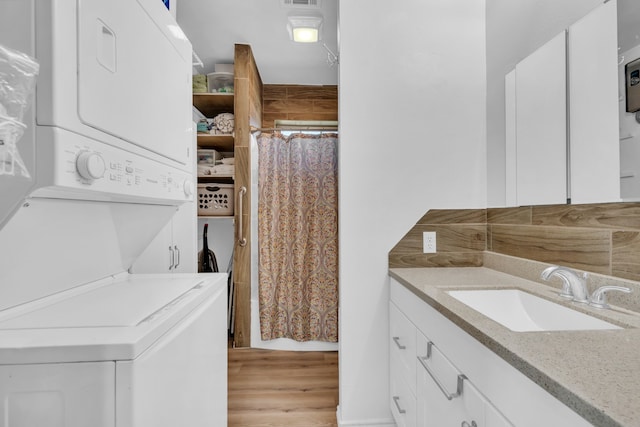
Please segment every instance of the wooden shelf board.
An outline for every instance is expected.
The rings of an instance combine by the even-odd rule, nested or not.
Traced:
[[[218,182],[227,184],[234,182],[234,175],[218,174],[220,175],[198,176],[198,183],[207,184],[214,183]]]
[[[218,114],[226,112],[229,113],[234,113],[234,94],[212,93],[193,93],[193,105],[204,115],[209,118],[213,118]]]
[[[205,148],[216,149],[220,151],[227,152],[234,152],[234,135],[219,135],[197,134],[197,146],[200,148]]]

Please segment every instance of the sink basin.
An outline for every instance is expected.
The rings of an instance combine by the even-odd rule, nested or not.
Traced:
[[[499,323],[513,331],[523,332],[530,331],[589,330],[614,329],[623,329],[618,326],[564,306],[517,289],[500,289],[498,290],[457,290],[447,291],[448,294],[466,305]]]

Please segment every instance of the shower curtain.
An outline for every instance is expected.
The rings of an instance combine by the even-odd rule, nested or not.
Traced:
[[[258,261],[260,328],[262,340],[288,338],[298,341],[315,341],[338,342],[338,263],[337,134],[314,135],[297,133],[287,137],[279,133],[259,135],[258,140]]]

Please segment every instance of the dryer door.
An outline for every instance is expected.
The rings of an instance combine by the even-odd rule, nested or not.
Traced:
[[[161,2],[152,0],[115,0],[111,1],[93,0],[79,0],[77,21],[78,59],[78,114],[85,124],[184,164],[187,162],[187,152],[191,139],[191,45]]]

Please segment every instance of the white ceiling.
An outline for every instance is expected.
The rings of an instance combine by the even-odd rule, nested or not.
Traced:
[[[198,68],[198,72],[205,73],[213,72],[214,63],[233,63],[234,43],[250,44],[264,84],[276,84],[338,85],[338,65],[330,66],[327,61],[328,52],[323,46],[323,42],[333,52],[337,54],[337,0],[320,0],[320,9],[307,9],[281,6],[282,0],[181,0],[176,2],[177,21],[190,40],[196,53],[204,64],[204,69]],[[307,44],[290,41],[286,27],[288,15],[302,15],[311,13],[321,14],[323,18],[323,35],[322,42]]]

